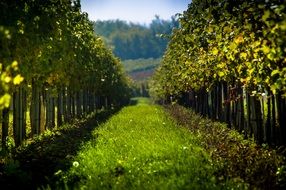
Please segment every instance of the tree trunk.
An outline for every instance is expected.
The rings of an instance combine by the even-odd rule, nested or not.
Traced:
[[[271,142],[271,135],[272,137],[271,130],[271,99],[269,98],[267,98],[267,113],[266,117],[265,130],[265,139],[268,144],[272,143]]]
[[[46,96],[46,129],[50,129],[54,128],[55,124],[55,118],[54,113],[55,115],[54,110],[55,110],[54,105],[54,99],[51,94],[51,92],[52,91],[48,90]]]
[[[72,118],[76,117],[76,105],[75,100],[76,102],[75,94],[76,93],[72,92],[71,97],[71,116]]]
[[[51,126],[53,129],[56,125],[55,120],[56,115],[55,117],[55,106],[56,108],[55,102],[55,98],[53,97],[51,97],[51,109],[52,107],[51,112]]]
[[[83,111],[84,116],[87,112],[87,108],[86,104],[87,106],[86,94],[86,90],[84,90],[86,89],[82,90],[82,97]]]
[[[246,98],[247,114],[247,131],[248,137],[251,137],[253,133],[253,131],[251,119],[251,105],[250,96],[248,92],[246,92]]]
[[[26,137],[26,113],[25,115],[26,109],[26,105],[25,107],[26,99],[25,93],[23,89],[24,88],[18,88],[13,94],[13,132],[15,144],[17,146],[19,146],[21,143]]]
[[[277,96],[277,109],[278,125],[280,130],[279,135],[280,133],[280,144],[285,144],[286,140],[285,139],[286,131],[285,127],[286,129],[286,121],[285,104],[284,99],[282,97],[281,93],[278,93]]]
[[[76,107],[77,117],[79,117],[79,119],[82,115],[82,110],[81,101],[80,96],[81,98],[80,93],[82,92],[79,91],[77,92],[76,93]]]
[[[205,89],[203,92],[204,100],[204,106],[203,111],[205,116],[209,116],[209,108],[208,97],[208,93]]]
[[[67,109],[67,101],[66,88],[64,88],[62,89],[62,93],[63,107],[63,111],[64,121],[65,123],[68,122]]]
[[[223,90],[224,106],[224,123],[225,121],[228,125],[229,127],[230,125],[230,116],[231,112],[230,107],[230,101],[229,92],[228,88],[227,83],[223,83]]]
[[[103,103],[105,111],[107,108],[108,110],[108,100],[106,96],[104,97],[103,98]],[[168,98],[168,103],[170,100],[170,98]]]
[[[46,124],[45,128],[47,129],[51,129],[51,123],[50,125],[51,119],[51,113],[50,98],[50,93],[51,92],[47,91],[46,96],[46,104],[45,102],[46,106]]]
[[[96,99],[96,104],[95,108],[96,106],[96,111],[99,111],[101,109],[100,106],[100,96],[97,96]]]
[[[90,96],[89,100],[89,104],[90,112],[94,112],[94,94],[91,90],[90,93],[89,98]]]
[[[286,143],[286,138],[285,140],[286,132],[286,101],[285,97],[281,97],[281,104],[282,104],[281,106],[280,119],[281,117],[280,122],[282,128],[283,142],[284,146]]]
[[[69,88],[67,88],[66,95],[67,95],[66,98],[66,122],[67,122],[69,123],[71,119],[71,92]]]
[[[40,92],[40,133],[43,133],[45,131],[46,127],[46,93],[44,89],[43,89],[41,94]]]
[[[31,102],[30,113],[30,117],[32,132],[32,136],[40,134],[40,92],[39,88],[35,83],[33,79],[32,84],[32,95]]]
[[[63,102],[62,91],[60,90],[58,91],[57,104],[57,127],[58,127],[62,126],[63,122],[62,115],[63,117]]]
[[[277,139],[278,137],[276,127],[276,97],[273,95],[271,99],[272,104],[271,109],[272,107],[272,122],[271,127],[272,125],[271,129],[272,133],[271,131],[272,136],[271,138],[273,142],[278,143],[278,139]]]
[[[240,94],[239,101],[239,107],[238,112],[240,113],[239,122],[239,130],[242,132],[245,128],[245,121],[244,106],[244,101],[243,94],[243,90],[240,86],[239,93]]]
[[[263,133],[262,122],[261,105],[259,100],[257,100],[257,98],[253,96],[250,97],[251,107],[251,118],[252,124],[254,131],[254,137],[257,142],[261,144],[263,141]]]
[[[195,96],[195,112],[198,113],[199,113],[199,94],[196,90],[196,92],[194,92]]]
[[[7,150],[7,142],[9,127],[9,110],[10,112],[9,108],[4,108],[2,112],[2,148],[3,150]]]
[[[211,92],[211,118],[215,120],[217,119],[216,105],[217,99],[217,92],[216,94],[217,84]]]
[[[86,91],[86,101],[87,113],[90,113],[91,112],[90,101],[90,91],[88,88]]]

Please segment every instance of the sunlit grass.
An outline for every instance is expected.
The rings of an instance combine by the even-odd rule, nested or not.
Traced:
[[[131,102],[134,104],[138,105],[145,104],[150,104],[151,102],[152,101],[148,98],[144,97],[134,97],[136,98],[131,98]]]
[[[72,168],[62,178],[69,186],[87,189],[142,189],[227,189],[227,185],[217,184],[214,175],[215,169],[209,156],[198,144],[197,139],[184,128],[179,127],[166,115],[161,107],[152,105],[147,105],[148,99],[137,98],[138,105],[126,107],[93,132],[94,139],[88,143],[84,145],[78,155],[74,160]]]

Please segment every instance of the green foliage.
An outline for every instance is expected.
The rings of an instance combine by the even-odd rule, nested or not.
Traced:
[[[174,17],[170,20],[163,20],[156,16],[156,17],[149,26],[144,26],[137,24],[132,23],[128,23],[124,21],[118,20],[102,21],[98,21],[94,23],[94,27],[96,32],[104,38],[107,43],[113,50],[114,54],[124,60],[130,59],[151,58],[158,58],[162,56],[166,48],[169,39],[166,38],[166,36],[170,35],[173,29],[178,27],[178,22]]]
[[[237,1],[228,0],[224,1],[218,0],[193,0],[186,11],[181,15],[180,20],[181,28],[174,31],[160,67],[154,77],[153,88],[153,94],[159,98],[163,98],[172,95],[176,95],[190,90],[211,89],[213,85],[219,82],[225,82],[233,84],[240,84],[251,92],[256,92],[256,95],[260,95],[266,91],[271,91],[275,94],[279,92],[286,95],[285,80],[285,49],[286,33],[285,26],[286,16],[285,12],[286,7],[284,1],[254,1],[256,0],[245,1],[241,0]]]
[[[246,187],[243,183],[227,180],[218,184],[213,174],[214,170],[213,164],[208,155],[198,144],[198,139],[190,133],[184,128],[177,127],[175,123],[166,115],[161,107],[152,105],[146,105],[148,99],[136,98],[137,105],[124,108],[117,114],[93,132],[93,139],[89,142],[83,145],[81,150],[72,162],[72,166],[68,173],[62,174],[62,178],[69,187],[73,189],[168,189],[243,189]]]
[[[8,175],[12,175],[18,172],[19,170],[19,165],[20,165],[18,161],[10,160],[8,160],[5,165],[4,168],[4,172]]]
[[[72,85],[74,91],[80,90],[86,88],[95,92],[97,95],[108,96],[115,101],[119,99],[128,99],[129,95],[128,79],[125,76],[120,63],[105,46],[103,42],[98,36],[94,34],[92,23],[88,20],[87,15],[80,12],[80,1],[72,0],[55,0],[43,1],[39,0],[31,1],[19,1],[13,0],[9,1],[0,1],[0,70],[1,80],[0,103],[0,109],[8,106],[10,101],[13,90],[13,86],[18,85],[25,79],[25,81],[22,86],[31,86],[33,82],[37,85],[44,88],[54,90]],[[12,65],[7,64],[12,62]]]

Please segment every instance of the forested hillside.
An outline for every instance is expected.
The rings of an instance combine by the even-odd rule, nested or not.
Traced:
[[[174,17],[170,20],[162,20],[157,16],[148,27],[143,25],[132,23],[128,23],[125,21],[118,20],[102,21],[98,21],[94,22],[94,26],[95,32],[103,37],[107,43],[112,49],[114,54],[120,58],[124,60],[129,59],[152,58],[158,58],[162,56],[166,48],[167,44],[169,40],[168,36],[171,34],[173,29],[178,27],[178,20]]]

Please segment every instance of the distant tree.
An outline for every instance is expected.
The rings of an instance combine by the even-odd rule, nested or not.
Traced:
[[[173,28],[180,27],[176,17],[172,17],[171,20],[164,20],[160,19],[160,17],[156,15],[154,19],[149,26],[144,26],[139,24],[129,23],[125,22],[127,21],[118,20],[98,21],[94,23],[95,32],[100,35],[105,39],[106,44],[113,50],[114,54],[124,60],[130,59],[147,58],[158,58],[162,56],[167,46],[169,39],[167,38],[172,32]]]

